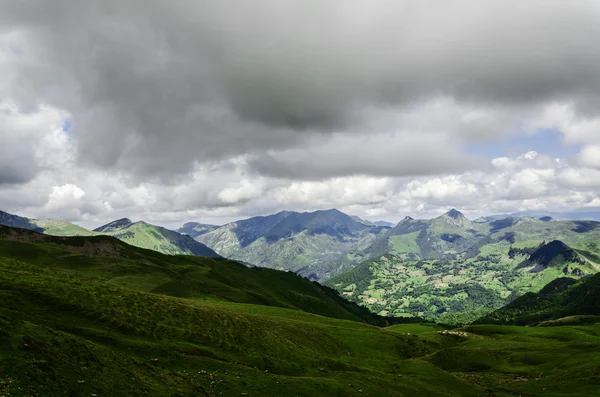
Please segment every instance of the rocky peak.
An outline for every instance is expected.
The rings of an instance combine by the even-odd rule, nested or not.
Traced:
[[[402,219],[399,223],[399,224],[407,222],[414,220],[412,217],[408,216],[406,216],[406,217]]]
[[[471,225],[471,222],[459,211],[455,209],[451,209],[451,210],[441,216],[437,218],[455,226],[466,227]]]
[[[102,226],[93,230],[96,232],[109,232],[129,226],[133,224],[133,223],[130,219],[126,218],[123,218],[116,220]]]
[[[446,213],[446,215],[453,219],[459,219],[464,217],[464,215],[459,211],[453,208],[454,209],[452,209]]]

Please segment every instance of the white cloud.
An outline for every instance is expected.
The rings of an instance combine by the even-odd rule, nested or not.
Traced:
[[[579,158],[582,164],[587,167],[592,168],[600,169],[600,145],[586,145],[580,153]],[[598,134],[600,134],[600,127],[598,130]]]
[[[284,209],[307,210],[336,207],[361,216],[399,218],[407,214],[429,216],[454,205],[472,215],[537,208],[575,207],[595,204],[600,190],[600,49],[599,8],[595,2],[526,1],[514,8],[500,2],[453,1],[449,3],[382,1],[349,4],[333,1],[268,1],[256,6],[240,2],[233,6],[215,2],[108,0],[105,14],[92,3],[70,0],[39,2],[0,0],[0,94],[0,208],[32,216],[61,217],[92,223],[124,216],[166,222],[194,219],[222,219],[268,213]],[[541,146],[487,156],[484,149],[521,137],[542,137],[541,129],[559,130],[565,147],[581,151],[572,158],[556,149],[550,157]],[[68,134],[61,130],[66,118],[74,123]]]

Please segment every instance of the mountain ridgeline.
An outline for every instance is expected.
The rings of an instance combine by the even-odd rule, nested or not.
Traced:
[[[353,254],[367,246],[378,236],[389,228],[385,226],[379,226],[333,209],[320,211],[302,213],[287,211],[268,216],[255,217],[227,224],[209,232],[200,235],[195,238],[210,247],[223,256],[259,266],[292,271],[315,280],[323,280],[348,270],[362,258]]]
[[[591,221],[555,221],[551,219],[523,218],[510,217],[505,219],[488,218],[470,221],[458,211],[453,210],[432,220],[416,220],[408,217],[376,238],[367,248],[355,255],[365,259],[351,270],[327,280],[326,284],[335,288],[347,297],[383,315],[404,316],[419,316],[448,323],[468,323],[500,307],[526,292],[536,292],[554,279],[567,276],[577,279],[600,271],[600,223]]]
[[[289,272],[249,267],[221,258],[198,257],[189,255],[181,256],[168,255],[130,245],[115,237],[107,235],[67,237],[47,235],[32,231],[0,225],[0,252],[4,257],[46,268],[58,269],[79,274],[88,274],[114,285],[124,285],[135,290],[193,299],[204,299],[208,298],[243,303],[250,303],[296,309],[308,312],[338,318],[385,325],[390,324],[386,319],[372,314],[366,309],[339,296],[335,291]],[[121,229],[126,222],[119,221]]]
[[[42,232],[43,232],[43,228],[38,226],[28,218],[23,217],[7,213],[3,211],[0,211],[0,225],[2,225],[14,227]]]
[[[546,216],[539,218],[510,216],[505,218],[487,217],[472,221],[454,209],[433,219],[414,219],[408,216],[393,227],[384,226],[333,210],[298,213],[289,211],[237,221],[221,226],[189,222],[176,232],[142,222],[133,222],[126,218],[116,220],[91,231],[65,221],[28,219],[4,213],[0,214],[1,223],[59,236],[80,236],[109,235],[135,246],[173,255],[182,254],[213,257],[222,256],[248,265],[290,271],[333,288],[347,299],[385,317],[415,317],[452,324],[468,323],[488,314],[527,293],[535,293],[554,280],[565,277],[577,280],[596,273],[600,270],[600,223],[593,221],[558,221]]]
[[[113,236],[134,246],[150,249],[162,253],[175,255],[180,254],[194,255],[210,257],[220,257],[213,250],[189,236],[178,233],[159,226],[152,225],[144,222],[133,222],[126,218],[116,220],[91,231],[67,221],[48,219],[32,219],[21,217],[0,211],[0,225],[17,227],[56,236],[87,236],[104,235]]]

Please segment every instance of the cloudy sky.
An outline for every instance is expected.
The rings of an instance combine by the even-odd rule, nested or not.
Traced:
[[[217,223],[282,210],[314,210],[334,207],[369,219],[397,220],[407,215],[427,218],[455,206],[470,216],[528,210],[559,211],[600,205],[600,1],[520,1],[508,6],[505,1],[297,0],[212,1],[170,0],[0,0],[0,209],[25,216],[64,218],[90,226],[124,216],[171,226],[189,220]]]

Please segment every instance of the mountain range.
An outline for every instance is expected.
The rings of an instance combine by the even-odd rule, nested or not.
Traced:
[[[536,292],[553,279],[566,276],[577,279],[598,272],[600,268],[600,223],[593,221],[555,221],[546,217],[540,219],[528,217],[518,218],[468,220],[459,211],[453,210],[437,218],[429,220],[417,220],[407,218],[375,239],[367,249],[357,255],[368,258],[350,271],[327,280],[326,284],[336,288],[348,298],[360,302],[380,314],[399,316],[420,316],[450,323],[469,322],[528,292]]]
[[[227,224],[196,236],[197,240],[212,248],[220,255],[257,266],[293,271],[312,280],[323,280],[348,270],[362,258],[353,254],[365,248],[388,228],[343,213],[335,209],[303,213],[288,211],[284,211],[273,215],[256,217]],[[184,227],[178,232],[187,232],[189,228]]]
[[[106,235],[113,236],[133,246],[150,249],[167,254],[185,254],[212,257],[220,256],[211,249],[189,236],[178,233],[159,226],[152,225],[144,222],[133,222],[126,218],[116,220],[91,231],[67,221],[48,219],[31,219],[10,214],[0,211],[0,225],[12,226],[44,233],[49,235],[60,236],[83,236]]]
[[[540,218],[511,216],[501,219],[490,217],[469,220],[459,211],[454,209],[434,219],[414,219],[408,216],[393,227],[383,226],[332,209],[312,212],[285,211],[272,215],[255,217],[219,226],[188,222],[176,232],[142,222],[133,222],[125,217],[90,231],[68,222],[56,220],[36,220],[0,213],[0,223],[60,236],[90,236],[99,234],[113,236],[132,245],[168,254],[186,254],[217,257],[222,256],[250,265],[290,271],[333,288],[348,299],[362,305],[383,316],[415,317],[455,324],[470,322],[493,311],[529,292],[535,293],[548,283],[562,277],[580,279],[600,271],[600,223],[593,221],[558,221],[546,216]]]
[[[184,255],[170,255],[132,246],[110,235],[63,237],[17,228],[0,225],[0,396],[75,396],[287,396],[428,396],[597,396],[600,341],[598,307],[599,275],[576,280],[561,278],[550,283],[537,294],[529,293],[471,326],[456,328],[410,319],[384,318],[344,299],[333,290],[289,272],[246,266],[227,259]],[[579,253],[558,242],[549,242],[530,253],[545,266],[556,266],[553,257],[579,261]],[[117,232],[130,224],[125,220],[101,227],[104,232]],[[489,324],[539,324],[545,327],[506,326]]]

